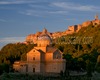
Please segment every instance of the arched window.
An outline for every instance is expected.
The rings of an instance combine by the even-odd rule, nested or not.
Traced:
[[[61,59],[61,53],[57,51],[53,53],[53,59]]]

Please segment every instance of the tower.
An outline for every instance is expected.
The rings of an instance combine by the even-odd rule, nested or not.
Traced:
[[[99,19],[97,13],[95,16],[95,20],[98,20]]]

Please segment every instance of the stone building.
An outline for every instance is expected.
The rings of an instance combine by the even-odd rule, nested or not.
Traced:
[[[77,25],[72,25],[74,26],[69,26],[68,29],[69,30],[73,32],[76,32],[77,28]]]
[[[32,50],[27,53],[27,61],[23,62],[24,61],[17,61],[13,64],[13,68],[17,71],[23,73],[60,73],[62,70],[64,73],[65,69],[65,65],[66,63],[65,59],[62,58],[62,52],[58,49],[51,46],[52,42],[51,38],[50,37],[47,33],[47,31],[45,28],[42,32],[42,33],[38,38],[37,42],[37,46],[32,49]]]
[[[79,24],[78,23],[76,32],[77,32],[83,27],[81,26],[83,25]]]
[[[99,25],[100,25],[100,21],[98,15],[96,15],[95,18],[96,19],[92,21],[93,25],[96,25],[94,26]]]
[[[78,32],[81,28],[82,27],[79,23],[78,25],[69,26],[68,29],[67,31],[66,29],[66,36],[68,34],[72,34]]]
[[[87,27],[92,24],[92,21],[87,21],[82,23],[82,27]]]

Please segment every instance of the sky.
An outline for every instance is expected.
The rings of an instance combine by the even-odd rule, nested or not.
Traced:
[[[42,31],[44,27],[50,32],[61,31],[65,31],[68,27],[69,26],[73,25],[80,24],[85,21],[89,20],[93,20],[95,15],[97,14],[100,15],[100,0],[0,0],[0,48],[9,43],[21,42],[25,41],[25,38],[27,35],[36,33],[38,31]]]

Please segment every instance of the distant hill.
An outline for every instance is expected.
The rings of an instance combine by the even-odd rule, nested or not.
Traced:
[[[48,34],[49,36],[54,39],[59,37],[71,34],[74,34],[79,32],[81,36],[81,31],[85,31],[87,32],[84,34],[88,33],[86,34],[92,35],[91,32],[93,31],[91,27],[91,29],[90,33],[88,32],[90,28],[89,26],[94,27],[98,27],[98,26],[100,23],[100,21],[97,15],[96,15],[94,20],[88,21],[86,21],[81,24],[74,25],[70,26],[68,26],[68,29],[64,31],[52,32],[54,33],[48,32]],[[36,44],[37,43],[37,39],[39,35],[40,36],[42,32],[37,32],[34,34],[29,34],[26,38],[26,42],[32,43]],[[87,29],[87,27],[88,27],[88,28]],[[84,30],[85,29],[87,30]],[[82,33],[83,33],[84,32],[82,32]]]

